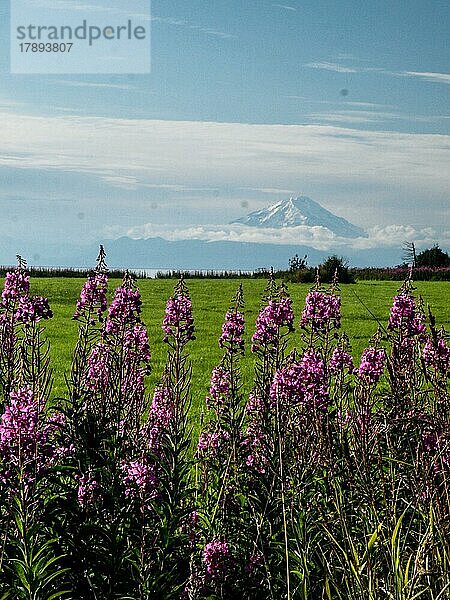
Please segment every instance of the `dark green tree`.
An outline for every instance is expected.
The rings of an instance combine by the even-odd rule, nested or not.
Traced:
[[[291,272],[295,272],[306,269],[307,267],[307,255],[306,255],[302,258],[300,258],[298,254],[296,254],[291,258],[289,260],[289,269]]]
[[[331,283],[336,273],[339,283],[354,283],[354,276],[350,273],[347,259],[333,255],[327,258],[319,267],[320,281],[327,283]]]
[[[446,267],[450,266],[450,257],[448,253],[443,251],[436,243],[432,248],[426,249],[419,253],[416,258],[416,267]]]

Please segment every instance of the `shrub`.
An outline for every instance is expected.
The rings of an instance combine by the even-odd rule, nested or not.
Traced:
[[[321,281],[328,283],[331,283],[335,275],[340,283],[354,283],[355,281],[353,276],[349,270],[347,261],[343,257],[339,257],[335,255],[331,255],[319,266],[319,273]]]
[[[423,250],[417,255],[416,260],[416,267],[450,267],[450,257],[447,252],[442,251],[438,245],[436,245],[431,248]]]
[[[405,266],[388,268],[355,268],[351,270],[351,275],[358,280],[385,280],[402,281],[409,277],[411,272],[411,267]],[[415,281],[450,281],[450,267],[418,267],[413,269],[413,274]]]
[[[289,259],[289,269],[291,272],[295,272],[300,271],[306,269],[307,263],[307,255],[305,255],[302,260],[298,255],[299,254],[295,254],[292,258]]]

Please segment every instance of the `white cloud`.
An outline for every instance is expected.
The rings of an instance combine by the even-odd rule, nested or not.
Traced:
[[[299,95],[285,95],[284,97],[288,99],[301,100],[303,100],[308,102],[312,102],[315,101],[307,98],[307,97]]]
[[[291,195],[296,194],[296,191],[292,189],[274,188],[261,188],[255,187],[257,188],[246,187],[248,188],[243,188],[241,189],[246,190],[253,191],[265,194],[274,195]]]
[[[332,57],[336,60],[341,61],[363,62],[367,62],[369,59],[358,56],[351,53],[339,53],[334,57]]]
[[[404,71],[396,73],[392,73],[397,75],[422,79],[431,82],[443,83],[450,84],[450,74],[446,73],[426,72]]]
[[[260,243],[287,244],[305,244],[313,246],[319,249],[326,249],[335,245],[339,239],[331,232],[323,227],[307,227],[303,226],[291,228],[277,229],[260,229],[237,224],[229,225],[215,225],[193,226],[176,228],[172,226],[147,223],[128,228],[113,227],[106,230],[112,238],[123,235],[136,239],[156,237],[160,237],[172,241],[194,239],[209,241],[234,241]]]
[[[401,115],[396,113],[377,111],[347,110],[338,110],[330,112],[324,112],[312,113],[307,116],[317,121],[323,122],[323,121],[339,123],[350,123],[359,124],[381,122],[392,120],[401,119]]]
[[[356,73],[361,70],[353,67],[349,67],[341,65],[337,63],[320,61],[322,62],[311,62],[304,65],[309,68],[323,70],[331,71],[341,73]]]
[[[86,13],[91,12],[117,12],[117,10],[108,7],[102,4],[86,4],[78,2],[74,2],[71,0],[27,0],[31,8],[40,8],[50,10],[77,11]]]
[[[28,0],[32,8],[40,8],[46,10],[76,11],[84,13],[105,13],[109,15],[114,15],[131,18],[136,18],[145,21],[151,21],[157,23],[184,28],[189,30],[198,31],[204,34],[224,39],[231,39],[237,36],[228,32],[224,32],[213,28],[207,27],[171,17],[163,17],[152,14],[145,13],[141,14],[122,8],[101,4],[85,4],[71,0]]]
[[[119,83],[109,83],[93,82],[73,80],[66,80],[54,79],[49,82],[70,87],[79,87],[103,89],[135,90],[137,88],[134,86],[129,84]]]
[[[102,178],[105,182],[115,187],[128,190],[136,190],[139,186],[137,178],[133,176],[105,174]]]
[[[275,7],[283,9],[289,11],[296,12],[297,10],[296,8],[290,5],[278,4],[276,3],[271,5],[274,7]]]
[[[391,225],[386,227],[376,227],[369,229],[369,236],[368,240],[371,245],[366,247],[373,248],[384,246],[399,246],[405,241],[413,241],[418,246],[433,245],[438,241],[442,244],[446,245],[450,244],[450,230],[437,232],[434,228],[428,227],[420,228],[416,228],[410,225]]]
[[[50,105],[45,108],[50,111],[67,113],[76,114],[86,113],[89,112],[86,108],[70,107],[66,106],[63,107],[59,106],[52,106]]]
[[[59,174],[70,173],[87,174],[115,187],[135,190],[142,202],[152,197],[152,189],[184,192],[191,190],[221,190],[220,198],[210,195],[210,209],[224,212],[229,190],[247,188],[276,194],[307,193],[331,210],[335,207],[329,203],[339,200],[348,212],[336,211],[363,226],[399,221],[411,209],[425,225],[443,225],[442,207],[447,203],[450,178],[448,167],[450,136],[446,135],[369,131],[363,131],[337,125],[278,125],[177,121],[133,120],[98,117],[67,116],[47,117],[24,115],[0,110],[2,133],[0,140],[0,166],[51,171]],[[180,212],[190,205],[180,195]],[[195,208],[195,196],[191,205]],[[326,190],[320,195],[317,190]]]
[[[370,102],[356,101],[346,101],[341,103],[345,106],[363,108],[376,109],[395,108],[391,105],[389,105],[383,104]],[[336,102],[333,103],[329,102],[331,104],[336,104]]]
[[[151,21],[172,26],[198,31],[204,34],[224,39],[235,39],[237,36],[228,32],[224,32],[216,29],[202,26],[197,24],[193,24],[188,22],[184,20],[177,19],[170,17],[163,17],[152,15],[151,17]]]
[[[390,112],[374,110],[358,110],[353,109],[349,110],[338,110],[323,112],[310,113],[308,117],[317,122],[324,122],[348,124],[360,124],[383,123],[389,121],[403,121],[427,123],[437,123],[449,118],[447,115],[432,115],[428,116],[422,115],[407,114],[395,112]],[[365,103],[353,103],[357,106]]]
[[[351,239],[337,236],[327,229],[319,226],[314,227],[302,226],[277,229],[273,228],[259,228],[236,224],[228,225],[212,225],[181,227],[175,228],[171,226],[152,223],[146,223],[127,228],[119,227],[108,227],[104,233],[111,238],[126,236],[135,239],[144,239],[156,237],[161,237],[169,241],[190,240],[194,239],[206,241],[234,241],[256,243],[267,243],[281,245],[306,245],[322,251],[351,249],[362,250],[401,246],[404,241],[414,241],[418,246],[434,244],[438,240],[443,244],[450,244],[450,231],[438,233],[432,228],[425,228],[419,229],[409,225],[392,225],[385,227],[378,226],[368,230],[368,237]]]
[[[439,83],[450,84],[450,74],[446,73],[434,72],[404,71],[406,70],[396,71],[388,70],[377,67],[363,67],[365,66],[352,67],[334,62],[320,61],[306,63],[304,66],[308,68],[330,71],[341,73],[379,73],[385,75],[400,77],[417,78],[425,81]]]
[[[381,109],[396,108],[395,106],[391,105],[370,102],[358,101],[345,101],[341,99],[339,100],[322,100],[314,99],[299,95],[285,95],[284,97],[288,99],[301,100],[311,104],[322,104],[332,106],[336,106],[354,108]]]

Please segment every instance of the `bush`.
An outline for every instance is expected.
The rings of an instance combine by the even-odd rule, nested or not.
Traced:
[[[442,251],[438,244],[429,249],[426,249],[419,253],[416,258],[416,267],[432,267],[436,268],[441,267],[450,267],[450,257],[447,252]]]
[[[307,255],[305,255],[302,260],[298,255],[299,254],[295,254],[292,258],[289,259],[289,269],[291,272],[295,272],[303,270],[305,270],[307,265]]]
[[[313,283],[318,276],[323,283],[331,283],[335,280],[341,283],[355,283],[355,279],[348,267],[346,259],[334,255],[327,258],[318,268],[306,267],[306,256],[300,260],[296,254],[289,262],[289,271],[279,271],[275,272],[275,276],[287,282],[296,283]]]
[[[327,258],[319,267],[319,273],[321,281],[328,283],[332,282],[335,276],[340,283],[355,283],[354,277],[349,270],[347,259],[333,255]]]
[[[411,272],[411,267],[405,266],[388,268],[355,268],[351,270],[352,276],[358,280],[385,280],[402,281],[409,277]],[[413,276],[416,281],[450,281],[450,267],[418,267],[413,270]]]

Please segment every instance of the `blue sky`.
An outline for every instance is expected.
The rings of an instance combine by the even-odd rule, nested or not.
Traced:
[[[449,2],[340,0],[272,1],[152,1],[152,72],[147,75],[10,75],[7,40],[0,56],[0,116],[3,132],[0,142],[0,202],[7,215],[0,226],[0,233],[16,240],[26,234],[37,243],[43,238],[87,242],[123,234],[175,236],[196,236],[229,239],[237,234],[223,226],[240,215],[295,194],[307,194],[330,210],[374,232],[372,238],[397,243],[404,237],[446,243],[450,238],[448,190],[450,70],[448,44]],[[3,4],[0,10],[0,39],[9,40],[9,16]],[[29,0],[51,9],[63,0]],[[81,6],[101,4],[101,0],[66,1]]]

